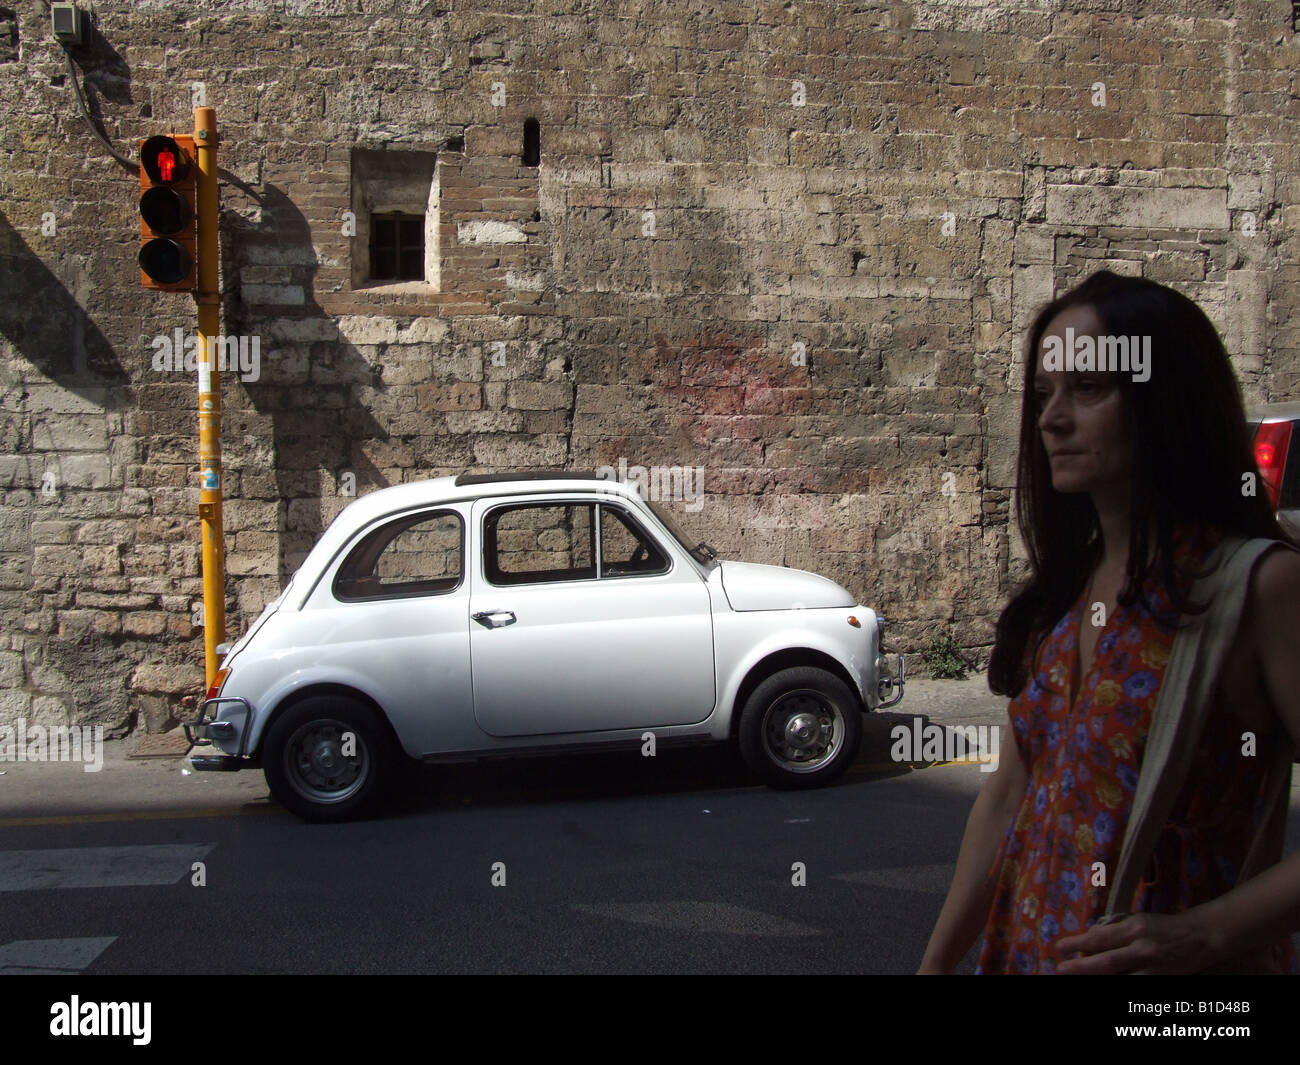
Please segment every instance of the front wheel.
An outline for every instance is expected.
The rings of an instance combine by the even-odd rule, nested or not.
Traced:
[[[839,777],[854,760],[860,746],[862,730],[860,705],[846,684],[833,674],[815,667],[796,667],[780,671],[759,684],[745,704],[739,724],[739,746],[747,765],[773,787],[792,789],[822,786]]]
[[[307,821],[341,821],[371,812],[378,806],[392,777],[395,762],[392,742],[372,710],[356,701],[342,696],[316,696],[290,707],[272,723],[266,737],[262,761],[264,774],[273,796],[288,810]]]

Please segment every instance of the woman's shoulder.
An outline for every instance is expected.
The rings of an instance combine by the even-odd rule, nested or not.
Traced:
[[[1286,549],[1285,541],[1278,541],[1278,547],[1267,550],[1253,568],[1248,586],[1242,624],[1230,653],[1230,661],[1251,665],[1241,671],[1238,694],[1247,700],[1270,706],[1296,744],[1300,746],[1300,657],[1296,653],[1296,633],[1300,631],[1300,551]]]
[[[1293,646],[1297,627],[1300,623],[1300,551],[1283,541],[1276,541],[1274,547],[1266,550],[1253,568],[1247,595],[1246,609],[1249,616],[1270,625],[1291,625],[1286,631]]]
[[[1181,523],[1173,526],[1172,535],[1173,555],[1180,568],[1190,566],[1196,570],[1198,562],[1213,567],[1219,550],[1227,541],[1253,539],[1249,535],[1214,524],[1202,523]],[[1285,540],[1277,539],[1272,542],[1281,550],[1269,550],[1265,557],[1289,556],[1294,559],[1300,559],[1300,547]]]

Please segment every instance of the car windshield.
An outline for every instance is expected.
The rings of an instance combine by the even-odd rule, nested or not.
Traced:
[[[706,543],[683,530],[670,511],[656,502],[647,500],[647,504],[660,521],[691,556],[703,565],[708,565],[717,559],[717,551]]]

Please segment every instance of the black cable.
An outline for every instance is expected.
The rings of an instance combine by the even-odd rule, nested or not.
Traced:
[[[111,156],[115,160],[130,172],[134,173],[138,172],[138,164],[119,154],[94,122],[89,112],[87,104],[81,88],[79,77],[71,56],[66,47],[60,42],[65,54],[77,99],[83,115],[95,136],[100,141]]]
[[[65,44],[60,42],[69,66],[69,72],[81,111],[92,132],[108,152],[113,159],[133,174],[138,173],[138,163],[126,158],[117,152],[96,124],[90,114],[80,83],[76,68]],[[218,175],[248,194],[260,204],[261,199],[254,190],[235,175],[218,167]],[[48,10],[50,0],[43,0]]]

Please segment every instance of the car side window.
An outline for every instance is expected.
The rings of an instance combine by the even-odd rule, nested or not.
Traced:
[[[463,521],[454,510],[412,515],[390,522],[366,535],[352,550],[338,571],[333,587],[335,598],[345,601],[360,601],[447,593],[460,585],[463,569]]]
[[[602,504],[600,508],[601,578],[620,577],[666,572],[670,567],[669,559],[658,545],[631,518],[618,508]]]
[[[484,569],[488,581],[497,585],[506,585],[595,579],[595,504],[546,504],[505,505],[490,511],[484,519]]]

